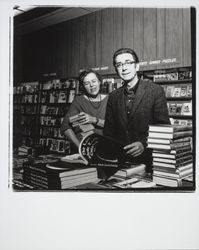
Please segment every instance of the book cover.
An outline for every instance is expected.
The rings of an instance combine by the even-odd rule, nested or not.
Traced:
[[[169,107],[169,115],[176,115],[176,109],[177,105],[176,107],[176,102],[170,102],[168,103]]]
[[[149,148],[160,149],[170,150],[175,149],[182,148],[186,146],[189,146],[190,144],[190,142],[177,142],[179,143],[167,144],[162,144],[148,143],[147,147]]]
[[[177,102],[176,105],[176,115],[181,115],[182,113],[182,109],[183,103],[181,102]]]
[[[153,183],[154,181],[157,185],[171,187],[178,187],[182,186],[182,181],[180,179],[172,178],[164,177],[156,175],[153,175]]]
[[[188,169],[193,169],[193,163],[188,163],[190,164],[187,164],[184,166],[177,167],[171,168],[160,166],[153,166],[153,170],[155,170],[160,171],[173,173],[186,171]]]
[[[189,102],[184,102],[182,106],[182,115],[192,115],[192,102],[191,101]]]
[[[186,160],[190,160],[193,159],[192,154],[187,154],[187,155],[180,157],[179,157],[176,159],[172,159],[160,157],[153,157],[153,161],[156,162],[162,162],[176,164],[182,163],[188,161]]]
[[[87,173],[96,172],[96,168],[95,167],[85,166],[85,164],[78,163],[74,163],[64,162],[60,160],[60,161],[55,162],[50,164],[46,164],[48,178],[59,178],[68,176],[72,176],[79,175]]]
[[[58,103],[66,103],[67,99],[67,96],[65,92],[61,91],[60,91],[58,99]]]
[[[186,97],[187,95],[187,85],[183,85],[182,87],[181,85],[181,89],[180,96],[182,97]]]
[[[192,95],[192,85],[190,84],[188,85],[187,86],[187,97],[191,97]]]
[[[188,169],[182,172],[175,172],[175,173],[160,171],[154,170],[153,173],[155,175],[168,177],[179,178],[183,178],[188,176],[193,173],[193,169],[191,168]]]
[[[124,160],[123,145],[119,142],[111,138],[94,133],[93,133],[84,137],[80,143],[79,149],[79,153],[86,163],[94,164],[94,165],[99,163],[102,164],[104,163],[105,165],[107,164],[111,166],[115,165],[117,167],[119,162],[121,162]]]
[[[192,154],[191,147],[186,149],[184,149],[184,152],[175,154],[161,152],[155,152],[153,151],[152,155],[155,159],[155,157],[167,159],[176,159]]]
[[[122,189],[126,189],[139,188],[146,188],[155,187],[156,185],[156,183],[151,180],[145,178],[139,177],[134,177],[130,179],[129,179],[113,184],[114,186]]]
[[[156,149],[153,150],[154,153],[162,153],[166,154],[177,155],[188,151],[189,150],[193,151],[192,150],[191,145],[187,146],[185,146],[185,147],[173,150],[166,150],[164,151]]]
[[[121,177],[125,179],[126,178],[130,177],[135,174],[143,173],[145,172],[146,166],[145,164],[141,164],[137,165],[133,165],[130,167],[126,168],[122,168],[117,171],[116,172],[114,175],[116,177]]]
[[[151,143],[164,144],[171,144],[179,142],[187,142],[191,141],[191,138],[190,137],[186,137],[178,139],[168,139],[154,138],[148,137],[147,139],[147,143]]]
[[[188,160],[182,163],[176,164],[170,163],[166,163],[153,161],[153,166],[157,166],[164,167],[173,168],[185,166],[188,164],[192,163],[194,161],[191,159],[189,160]]]
[[[174,89],[173,96],[174,97],[180,97],[181,91],[181,87],[177,85],[176,85]]]
[[[174,93],[175,86],[173,85],[167,85],[166,92],[166,97],[173,97]]]
[[[165,124],[157,124],[155,125],[149,125],[149,132],[161,132],[170,133],[183,131],[192,130],[192,127],[188,126],[175,125]]]
[[[170,139],[178,139],[186,137],[191,137],[192,135],[192,130],[186,130],[188,131],[183,131],[171,133],[154,132],[150,132],[148,133],[148,137],[155,138]]]
[[[68,102],[68,103],[72,103],[75,97],[75,90],[73,89],[71,89],[69,93]]]

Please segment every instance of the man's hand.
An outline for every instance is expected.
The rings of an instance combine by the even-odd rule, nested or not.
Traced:
[[[138,141],[125,146],[124,149],[127,155],[134,157],[136,157],[143,153],[144,149],[144,147],[142,143]]]

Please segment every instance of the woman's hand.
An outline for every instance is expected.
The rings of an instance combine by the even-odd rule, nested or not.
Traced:
[[[81,124],[88,124],[86,123],[96,124],[98,120],[97,118],[90,115],[86,113],[82,112],[78,115],[79,120],[77,121]]]

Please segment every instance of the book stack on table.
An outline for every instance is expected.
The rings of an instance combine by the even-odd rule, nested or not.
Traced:
[[[97,182],[99,181],[96,167],[91,167],[87,166],[83,163],[79,162],[71,163],[73,162],[66,162],[59,159],[52,159],[50,160],[35,160],[32,162],[30,161],[25,163],[23,169],[23,180],[25,184],[31,185],[33,189],[48,190],[59,190],[71,188],[75,186],[91,182]]]
[[[152,155],[153,159],[153,181],[159,185],[173,187],[178,187],[182,185],[182,181],[183,179],[193,175],[193,168],[192,145],[192,126],[168,125],[149,125],[149,134],[147,140],[148,148],[153,149]]]
[[[76,163],[70,163],[62,161],[58,161],[58,162],[51,163],[46,165],[47,170],[48,184],[48,188],[51,189],[70,189],[78,185],[80,185],[92,182],[95,183],[99,182],[97,170],[95,167],[90,167],[80,163],[74,164]]]

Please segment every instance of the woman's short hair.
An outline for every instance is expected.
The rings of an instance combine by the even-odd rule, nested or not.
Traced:
[[[115,59],[118,55],[126,53],[128,53],[132,55],[136,63],[139,63],[139,59],[136,53],[132,49],[128,48],[121,48],[119,49],[114,53],[113,58],[113,64],[115,67]]]
[[[100,75],[100,74],[95,71],[91,70],[93,69],[87,69],[89,70],[84,70],[84,71],[80,73],[79,78],[79,82],[81,86],[84,86],[83,83],[86,76],[91,73],[94,73],[100,82],[101,84],[102,79]]]

